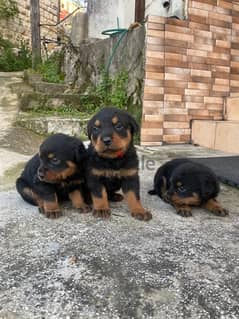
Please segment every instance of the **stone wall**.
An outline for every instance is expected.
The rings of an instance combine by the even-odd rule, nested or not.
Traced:
[[[19,14],[12,18],[5,20],[0,20],[0,34],[5,38],[17,43],[22,40],[29,42],[31,37],[30,16],[30,0],[16,0],[19,10]],[[40,0],[40,6],[41,24],[56,24],[57,20],[58,8],[58,0]],[[48,38],[52,38],[56,39],[56,28],[52,27],[42,26],[41,29],[41,37],[45,36]]]
[[[219,120],[223,119],[225,98],[233,94],[239,94],[239,1],[219,0],[188,0],[188,19],[183,21],[155,16],[149,16],[147,22],[145,79],[141,141],[143,145],[157,145],[163,142],[170,143],[181,143],[190,142],[191,136],[190,120],[195,119],[204,119]]]
[[[122,34],[105,39],[83,41],[79,47],[68,46],[65,50],[64,71],[66,75],[65,78],[66,83],[70,83],[82,93],[87,92],[88,87],[97,85],[101,79],[102,73],[104,69],[108,64],[114,48]],[[144,77],[144,59],[145,37],[145,29],[143,26],[126,33],[119,44],[112,59],[109,70],[110,75],[113,76],[122,70],[127,70],[129,75],[128,92],[128,96],[132,96],[135,102],[141,102],[141,90]]]

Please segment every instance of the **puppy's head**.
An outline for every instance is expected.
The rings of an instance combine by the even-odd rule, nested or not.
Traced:
[[[79,139],[62,134],[54,134],[46,139],[39,148],[40,165],[38,169],[38,178],[42,181],[49,183],[57,183],[64,180],[68,177],[73,175],[80,170],[82,162],[86,157],[86,152],[85,148],[83,144]]]
[[[106,107],[101,110],[89,121],[87,129],[88,131],[88,136],[92,144],[99,156],[106,158],[115,158],[122,157],[127,150],[131,144],[133,140],[133,136],[138,130],[138,125],[135,120],[130,114],[125,111],[112,107]]]
[[[173,172],[170,178],[169,182],[169,186],[164,199],[168,202],[176,206],[186,205],[191,206],[196,206],[200,205],[201,201],[201,184],[200,177],[197,171],[196,171],[188,164],[183,164],[176,168]]]

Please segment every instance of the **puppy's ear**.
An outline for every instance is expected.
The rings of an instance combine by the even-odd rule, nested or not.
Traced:
[[[93,126],[93,124],[95,120],[93,117],[88,123],[87,126],[87,134],[89,139],[91,139],[92,132]]]
[[[84,145],[80,140],[76,140],[74,147],[74,152],[75,162],[78,164],[85,160],[87,156],[87,152]]]
[[[131,133],[132,135],[138,132],[139,130],[139,126],[134,117],[128,114],[128,118],[130,126]]]
[[[202,200],[206,200],[212,197],[216,197],[219,192],[220,188],[219,183],[216,177],[214,178],[210,176],[206,176],[206,177],[201,179],[201,194]]]

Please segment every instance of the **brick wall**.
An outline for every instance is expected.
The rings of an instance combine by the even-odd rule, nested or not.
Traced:
[[[19,14],[13,18],[6,20],[0,20],[0,33],[3,37],[13,41],[14,42],[18,42],[22,39],[30,42],[31,35],[30,30],[30,0],[16,0],[19,10]],[[56,24],[57,20],[58,4],[58,0],[40,0],[40,6],[41,24]],[[56,39],[56,28],[50,27],[44,27],[44,25],[41,29],[41,35],[43,38],[44,34],[47,38],[52,38]]]
[[[157,145],[163,142],[170,143],[185,143],[190,142],[191,137],[190,120],[195,119],[204,119],[219,120],[223,118],[224,104],[226,96],[239,94],[239,1],[223,0],[188,0],[188,19],[183,21],[155,16],[149,16],[147,21],[145,75],[141,140],[142,145]]]

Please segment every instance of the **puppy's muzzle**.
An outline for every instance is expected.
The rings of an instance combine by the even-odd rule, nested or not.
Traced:
[[[45,174],[44,169],[41,167],[39,167],[37,171],[38,178],[41,180],[43,180],[45,176]]]
[[[110,146],[112,143],[112,138],[109,136],[104,136],[106,137],[102,137],[102,142],[103,142],[105,146]]]
[[[169,203],[170,201],[170,194],[169,196],[168,192],[165,192],[163,196],[163,197],[165,201],[165,202]]]

